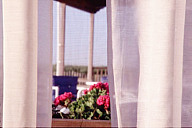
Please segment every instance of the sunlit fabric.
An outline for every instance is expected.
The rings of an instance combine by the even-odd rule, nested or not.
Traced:
[[[2,3],[3,26],[0,25],[0,31],[3,30],[3,44],[0,40],[0,85],[2,85],[2,79],[3,81],[3,86],[0,86],[1,90],[3,89],[3,122],[2,120],[3,127],[47,127],[51,127],[52,115],[52,111],[51,107],[52,101],[52,94],[51,96],[52,88],[52,1],[48,0],[40,0],[42,1],[35,0],[31,1],[25,0],[15,1],[3,0]],[[0,91],[0,93],[0,99],[2,96]],[[2,56],[3,58],[3,66],[2,63]],[[2,32],[0,32],[0,38],[1,36]],[[2,53],[2,48],[3,50],[3,56]]]
[[[38,20],[37,14],[38,8],[37,0],[31,1],[22,0],[18,1],[12,1],[2,0],[3,14],[3,127],[9,127],[13,126],[18,127],[26,127],[24,126],[32,127],[36,126],[37,94],[37,50],[38,42],[37,33],[38,31],[37,26]]]
[[[2,98],[3,94],[3,37],[2,39],[3,35],[2,30],[3,32],[2,28],[2,24],[3,26],[2,21],[2,1],[0,1],[0,127],[2,127],[2,117],[3,103],[3,96]]]
[[[192,31],[192,0],[107,0],[107,51],[108,77],[110,88],[112,126],[125,127],[192,127]],[[52,1],[48,0],[22,0],[16,1],[4,0],[0,1],[0,126],[7,127],[51,127],[52,115],[51,107],[52,101],[51,89],[52,81],[52,38],[53,34],[52,25],[53,15],[52,8]]]
[[[185,127],[192,127],[192,2],[191,0],[187,0],[186,3],[186,9],[185,26],[184,44],[183,61],[183,81],[182,102],[182,126]]]
[[[137,110],[138,85],[139,81],[139,60],[138,41],[137,37],[138,33],[137,24],[136,7],[134,1],[122,0],[110,0],[107,2],[108,12],[108,68],[110,76],[109,77],[110,86],[110,90],[114,90],[114,93],[110,93],[112,102],[112,125],[117,126],[117,123],[119,127],[128,126],[136,126]],[[118,119],[115,125],[116,120],[113,115],[116,108],[117,114]],[[111,80],[114,80],[114,84],[111,83]],[[110,72],[114,72],[112,77]],[[114,96],[117,99],[113,99]]]
[[[52,107],[51,109],[52,103],[52,47],[53,43],[52,38],[53,33],[52,26],[52,22],[53,16],[52,18],[53,12],[53,2],[49,0],[38,0],[38,10],[39,8],[38,15],[38,77],[37,96],[37,127],[50,127],[52,122]]]
[[[183,44],[186,37],[186,28],[185,14],[186,5],[185,0],[169,0],[171,1],[163,0],[139,0],[135,1],[131,0],[107,0],[108,15],[108,70],[112,72],[113,74],[109,76],[109,82],[111,82],[110,90],[112,90],[111,98],[116,97],[111,105],[112,112],[116,113],[116,117],[112,115],[112,125],[122,127],[132,126],[143,127],[173,127],[171,126],[179,127],[184,124],[183,121],[182,108],[184,104],[182,104],[182,88],[185,84],[182,80],[186,76],[182,74],[185,67],[185,55],[183,60]],[[190,119],[191,115],[189,112],[185,119]],[[184,47],[184,56],[186,51]],[[188,53],[186,56],[191,56]],[[186,16],[189,18],[192,16]]]

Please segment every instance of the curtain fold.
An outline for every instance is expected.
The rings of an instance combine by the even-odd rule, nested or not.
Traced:
[[[107,5],[108,3],[107,12],[107,32],[108,30],[107,37],[107,55],[108,55],[107,59],[108,75],[108,81],[109,85],[114,85],[114,83],[113,70],[111,70],[113,66],[113,65],[112,61],[111,61],[113,57],[112,48],[112,38],[111,33],[112,35],[111,27],[112,29],[111,24],[111,5],[110,1],[112,0],[106,0]],[[117,111],[116,106],[115,89],[114,87],[110,87],[109,89],[110,93],[110,97],[111,101],[110,99],[111,104],[113,104],[112,108],[110,109],[111,111],[111,118],[114,120],[110,122],[112,127],[116,127],[118,126]]]
[[[115,92],[114,96],[116,99],[112,106],[112,111],[116,111],[117,115],[118,123],[112,124],[121,127],[133,126],[144,127],[169,127],[173,126],[180,127],[181,125],[182,91],[183,49],[185,14],[186,5],[185,0],[144,0],[146,1],[140,0],[112,0],[107,2],[108,14],[108,38],[108,49],[110,49],[108,53],[108,65],[109,71],[113,72],[113,76],[109,76],[109,81],[114,80],[114,84],[111,84],[110,88]],[[116,119],[112,117],[112,123]],[[112,48],[109,47],[111,43]]]
[[[182,109],[182,93],[183,69],[183,56],[184,38],[185,21],[186,7],[186,0],[176,0],[176,2],[175,9],[176,7],[175,14],[175,30],[174,55],[174,73],[173,90],[173,126],[177,127],[181,127]]]
[[[184,44],[183,61],[183,83],[182,100],[182,127],[192,127],[192,2],[191,0],[187,0],[186,3],[186,9],[185,26]]]
[[[53,50],[52,45],[53,45],[52,41],[53,35],[52,36],[53,31],[52,28],[53,22],[52,24],[53,16],[53,8],[52,10],[53,5],[53,1],[49,0],[39,0],[38,3],[38,51],[38,79],[37,98],[37,127],[50,127],[52,122],[52,48]]]
[[[138,103],[138,118],[137,123],[138,127],[171,127],[173,124],[173,110],[172,112],[173,104],[173,90],[174,68],[173,70],[174,64],[174,43],[175,11],[175,0],[166,1],[164,0],[158,0],[154,1],[152,0],[148,0],[144,1],[138,0],[137,4],[139,28],[139,36],[138,34],[139,42],[140,64],[139,96]]]
[[[108,27],[112,27],[108,29],[108,38],[112,38],[108,40],[108,67],[109,73],[112,69],[114,80],[114,84],[111,83],[110,75],[109,80],[110,84],[115,86],[110,86],[110,90],[114,90],[114,95],[110,93],[111,97],[115,97],[112,106],[111,111],[117,111],[118,126],[121,127],[132,126],[136,126],[137,114],[137,100],[138,92],[139,70],[139,58],[137,34],[137,18],[135,10],[135,1],[125,0],[112,0],[107,2],[107,7],[111,9],[111,11],[108,11],[108,18],[111,18],[111,20],[108,19]],[[112,116],[112,125],[114,125],[115,120]]]
[[[37,0],[30,1],[22,0],[16,1],[4,0],[2,1],[3,9],[3,79],[3,127],[36,127],[37,98],[37,49],[38,45],[37,28],[38,19],[37,15],[38,11],[38,5]]]
[[[138,127],[164,127],[181,126],[181,100],[182,78],[182,65],[183,39],[184,33],[185,1],[172,0],[168,1],[163,0],[155,1],[148,0],[144,2],[138,1],[138,7],[139,35],[140,69],[140,76],[138,108]]]
[[[2,1],[0,1],[0,127],[2,127],[2,117],[3,103],[3,32],[2,34],[3,29],[2,24],[3,26],[2,19]]]
[[[0,12],[0,79],[0,89],[3,88],[3,116],[1,116],[3,119],[3,127],[51,127],[52,119],[52,17],[52,1],[48,0],[35,0],[31,1],[25,0],[16,1],[2,0],[3,13]],[[1,98],[2,94],[0,91],[0,105],[2,105]],[[1,29],[3,32],[3,42],[1,41],[2,37]],[[3,18],[3,27],[1,20]],[[3,17],[1,15],[2,13]]]

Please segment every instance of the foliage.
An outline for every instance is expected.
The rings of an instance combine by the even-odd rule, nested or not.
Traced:
[[[101,120],[110,120],[110,107],[109,90],[108,83],[100,83],[90,86],[89,90],[86,90],[84,91],[85,95],[84,95],[75,101],[69,104],[69,106],[70,112],[69,117],[73,119],[85,119],[92,120],[90,119]]]
[[[66,92],[56,98],[52,107],[52,111],[53,113],[52,117],[54,118],[58,118],[77,119],[85,119],[92,120],[90,119],[99,120],[110,120],[110,107],[109,88],[108,83],[99,83],[91,86],[90,86],[89,90],[84,90],[84,95],[75,101],[71,102],[71,100],[73,96],[71,92]]]

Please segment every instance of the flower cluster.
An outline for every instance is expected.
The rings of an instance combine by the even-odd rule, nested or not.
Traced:
[[[84,90],[84,95],[73,102],[69,104],[70,113],[69,115],[71,119],[85,119],[92,120],[90,119],[97,120],[109,120],[111,119],[110,112],[110,104],[109,91],[109,87],[108,83],[103,83],[99,82],[99,83],[93,85],[92,84],[88,90]]]
[[[97,105],[102,106],[100,105],[104,105],[104,108],[107,109],[109,108],[110,104],[110,99],[109,95],[103,95],[99,96],[99,98],[97,100]]]
[[[86,94],[90,91],[94,89],[94,88],[104,90],[106,90],[107,93],[109,93],[109,87],[108,83],[102,83],[100,82],[96,84],[90,86],[89,90],[84,90],[83,93]]]
[[[73,96],[74,95],[70,92],[65,92],[65,93],[60,95],[57,97],[56,97],[54,102],[55,106],[61,105],[64,106],[68,106],[69,102],[70,103]]]

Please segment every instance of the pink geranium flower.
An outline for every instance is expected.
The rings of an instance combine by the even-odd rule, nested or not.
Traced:
[[[63,94],[59,96],[59,100],[62,101],[66,100],[68,98]]]
[[[99,98],[97,100],[97,104],[100,106],[104,104],[105,103],[105,99],[104,96],[99,96]]]
[[[62,105],[63,105],[65,100],[67,99],[71,100],[73,96],[74,95],[70,92],[64,92],[66,93],[62,94],[55,98],[54,102],[55,106]]]
[[[100,82],[96,84],[95,87],[97,89],[102,89],[103,87],[103,83]]]
[[[108,109],[110,105],[110,99],[109,95],[106,95],[105,98],[105,105],[104,103],[105,109]]]
[[[96,84],[90,86],[89,91],[93,90],[94,88],[98,89],[102,89],[106,90],[107,93],[109,93],[109,87],[108,83],[102,83],[100,82]]]
[[[70,99],[72,99],[73,95],[71,92],[66,92],[65,91],[64,96]]]
[[[58,106],[60,102],[59,98],[60,99],[59,95],[58,97],[55,98],[54,102],[55,106]]]
[[[83,90],[83,94],[85,94],[85,96],[88,92],[87,88],[86,90]]]
[[[104,108],[107,109],[109,108],[110,104],[110,99],[109,95],[105,95],[103,96],[99,96],[99,98],[97,100],[97,105],[102,106],[100,105],[104,105]]]
[[[107,89],[107,93],[109,93],[109,87],[108,83],[104,83],[104,87],[106,91]]]
[[[91,85],[89,89],[89,91],[94,90],[92,89],[96,88],[95,84],[93,85]]]

